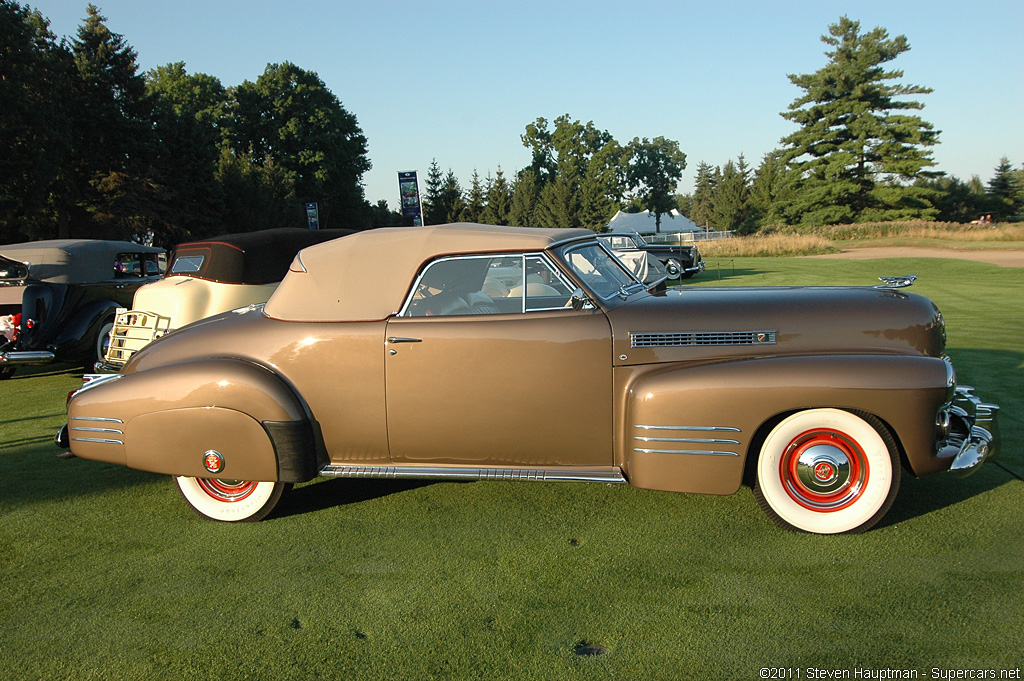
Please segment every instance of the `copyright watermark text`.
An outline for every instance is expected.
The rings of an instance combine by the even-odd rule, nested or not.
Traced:
[[[800,679],[830,680],[835,679],[910,679],[959,680],[979,680],[1022,679],[1020,668],[1006,669],[977,668],[973,669],[958,669],[938,667],[922,668],[856,668],[850,669],[807,667],[762,667],[759,673],[761,679],[785,680]]]

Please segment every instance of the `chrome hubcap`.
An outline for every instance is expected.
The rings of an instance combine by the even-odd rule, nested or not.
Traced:
[[[252,481],[225,480],[196,478],[200,488],[210,497],[222,502],[231,503],[241,501],[251,495],[255,490],[257,483]]]
[[[838,447],[828,444],[816,444],[804,450],[797,460],[797,476],[804,487],[819,494],[829,494],[835,492],[848,482],[850,475],[850,462],[845,452]]]
[[[829,429],[807,431],[789,443],[780,460],[779,472],[784,489],[791,499],[804,508],[820,512],[832,512],[845,508],[858,500],[864,491],[869,473],[866,455],[855,440],[841,432]]]

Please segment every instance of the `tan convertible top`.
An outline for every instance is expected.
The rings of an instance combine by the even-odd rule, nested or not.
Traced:
[[[466,223],[425,227],[383,228],[362,232],[304,249],[298,253],[288,273],[265,307],[265,313],[273,318],[289,321],[364,321],[385,319],[399,310],[416,275],[427,261],[446,254],[539,251],[566,240],[595,236],[587,229],[549,229],[491,226]]]

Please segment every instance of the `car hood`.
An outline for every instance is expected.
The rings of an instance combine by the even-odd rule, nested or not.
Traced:
[[[944,350],[944,324],[938,308],[926,297],[889,289],[837,287],[697,288],[674,289],[659,295],[643,293],[608,311],[614,338],[614,356],[617,366],[687,360],[713,360],[749,356],[780,356],[794,354],[902,354],[940,356]]]

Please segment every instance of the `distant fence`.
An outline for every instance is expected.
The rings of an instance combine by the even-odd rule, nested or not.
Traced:
[[[689,242],[710,241],[716,241],[731,238],[735,235],[733,231],[700,231],[698,232],[685,232],[667,233],[663,232],[654,234],[643,234],[644,239],[649,243],[678,244]]]

